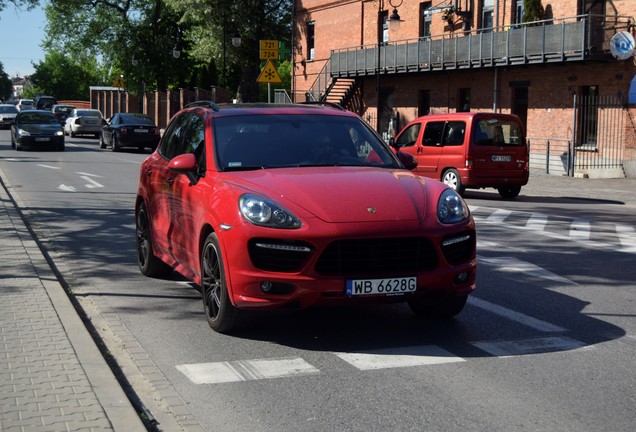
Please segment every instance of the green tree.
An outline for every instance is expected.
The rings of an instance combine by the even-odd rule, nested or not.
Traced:
[[[545,11],[542,5],[541,0],[523,0],[523,6],[524,10],[523,17],[523,23],[528,22],[539,21],[543,19]]]
[[[40,4],[39,0],[0,0],[0,13],[10,4],[14,5],[18,9],[23,8],[27,10],[31,10]]]
[[[89,100],[90,85],[110,85],[111,82],[105,83],[103,78],[107,75],[94,58],[83,58],[74,60],[56,51],[49,51],[46,55],[44,60],[34,65],[36,71],[30,76],[33,92],[55,96],[58,99]]]
[[[13,91],[13,87],[12,82],[8,75],[4,70],[4,65],[0,61],[0,100],[4,101],[8,100],[11,96]]]
[[[166,0],[168,4],[174,8],[181,17],[180,23],[187,24],[189,28],[184,34],[190,48],[189,53],[199,65],[209,67],[212,62],[215,66],[219,84],[237,94],[245,101],[259,101],[259,87],[256,81],[260,71],[259,41],[264,39],[284,41],[287,46],[291,46],[291,22],[292,0]],[[231,37],[236,34],[241,36],[241,45],[236,47],[231,44]]]

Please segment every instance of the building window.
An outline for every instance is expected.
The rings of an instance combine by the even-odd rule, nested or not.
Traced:
[[[430,37],[431,35],[432,14],[428,12],[432,6],[432,2],[425,2],[420,4],[420,26],[419,37]]]
[[[459,88],[459,101],[457,109],[458,112],[469,112],[471,107],[471,92],[470,88]]]
[[[483,4],[481,18],[481,28],[487,31],[491,31],[494,26],[494,0],[483,0]]]
[[[310,20],[307,24],[307,54],[308,60],[314,60],[314,54],[315,32],[315,22]]]
[[[521,24],[523,21],[524,8],[523,6],[524,4],[524,0],[516,0],[515,10],[514,17],[514,24]]]

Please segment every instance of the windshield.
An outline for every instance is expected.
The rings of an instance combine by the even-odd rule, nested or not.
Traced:
[[[217,118],[214,123],[214,129],[217,159],[222,170],[232,170],[305,166],[369,166],[395,168],[400,167],[393,153],[363,121],[354,117],[342,117],[327,115],[306,115],[251,115]]]
[[[478,145],[525,145],[521,124],[512,120],[501,120],[494,117],[489,119],[480,119],[473,127],[473,136],[474,142]]]
[[[14,113],[18,113],[18,111],[16,107],[14,106],[0,106],[0,113],[7,113],[11,114]]]
[[[121,117],[122,123],[127,124],[149,125],[154,126],[154,123],[152,119],[146,115],[140,114],[122,114]]]
[[[80,110],[76,112],[78,117],[82,116],[97,117],[101,117],[101,113],[99,111],[93,110]]]
[[[24,114],[20,117],[20,124],[46,124],[50,123],[59,124],[58,120],[51,114],[49,113],[35,112]]]

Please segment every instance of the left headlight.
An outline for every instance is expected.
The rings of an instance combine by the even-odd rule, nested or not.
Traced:
[[[267,199],[256,195],[246,194],[239,197],[239,208],[242,216],[252,224],[271,228],[296,229],[301,227],[301,222],[296,216],[282,207]]]
[[[470,214],[468,207],[464,201],[458,193],[451,189],[445,189],[440,196],[437,207],[437,213],[439,221],[444,224],[450,224],[462,222],[468,218]]]
[[[17,130],[17,135],[22,136],[20,137],[26,136],[30,136],[30,133],[26,130],[19,128]]]
[[[62,136],[64,135],[63,130],[59,130],[57,131],[56,131],[55,135],[58,136]]]

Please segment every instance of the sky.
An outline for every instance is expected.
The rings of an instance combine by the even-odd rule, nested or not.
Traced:
[[[4,70],[10,78],[32,74],[34,69],[31,63],[37,63],[44,60],[44,53],[40,45],[44,37],[44,31],[46,22],[43,9],[39,8],[29,12],[18,10],[9,2],[6,7],[0,14],[0,61],[3,65]]]

